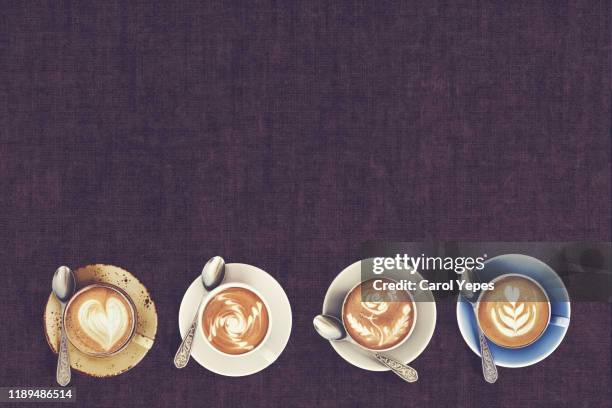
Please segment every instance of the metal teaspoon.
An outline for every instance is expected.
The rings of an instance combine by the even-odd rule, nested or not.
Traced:
[[[478,293],[467,289],[467,283],[478,281],[474,276],[476,272],[468,268],[463,274],[464,283],[460,292],[463,297],[472,305],[475,317],[476,317],[476,325],[478,332],[479,342],[481,353],[483,376],[488,383],[495,383],[498,378],[498,372],[491,352],[488,346],[488,342],[477,320],[477,311],[476,307],[479,295]]]
[[[61,329],[60,345],[58,351],[58,360],[56,374],[56,379],[59,385],[64,386],[68,385],[71,380],[71,371],[70,362],[67,345],[67,341],[64,323],[64,311],[67,303],[74,293],[76,284],[72,271],[67,266],[61,266],[55,271],[52,282],[52,290],[61,305],[60,325]]]
[[[204,267],[201,274],[202,283],[205,289],[209,292],[221,284],[225,275],[225,263],[223,258],[219,256],[215,256],[208,261]],[[184,368],[188,363],[190,358],[192,345],[198,324],[197,312],[196,311],[193,321],[176,353],[174,360],[174,365],[178,368]],[[200,302],[197,310],[199,310],[206,296],[203,296]]]
[[[330,341],[346,341],[347,335],[343,325],[338,318],[328,315],[317,315],[313,320],[313,325],[320,336]],[[374,357],[381,363],[389,368],[397,375],[405,381],[410,382],[416,382],[418,379],[418,372],[413,368],[396,360],[378,353],[373,353]]]

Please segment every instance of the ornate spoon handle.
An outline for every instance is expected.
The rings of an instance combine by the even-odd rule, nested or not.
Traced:
[[[488,345],[488,343],[480,327],[478,327],[479,339],[480,346],[482,359],[482,363],[483,373],[485,380],[489,383],[495,383],[498,378],[498,372]]]
[[[61,329],[60,344],[58,352],[58,360],[56,374],[56,380],[59,385],[64,386],[68,385],[71,380],[71,374],[70,361],[68,352],[67,341],[64,324],[63,317],[63,312],[66,305],[62,302],[62,316]]]
[[[191,350],[197,326],[198,320],[198,315],[196,314],[188,331],[187,331],[186,335],[178,349],[174,358],[174,364],[176,368],[184,368],[188,363],[190,358]]]
[[[386,356],[384,356],[378,353],[374,353],[377,360],[389,368],[402,379],[408,382],[416,382],[418,379],[418,375],[417,371],[413,368],[400,362]]]

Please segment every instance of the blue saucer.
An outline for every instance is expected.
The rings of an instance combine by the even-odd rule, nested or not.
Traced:
[[[511,273],[524,275],[537,281],[545,290],[551,302],[551,320],[546,330],[538,340],[528,346],[522,348],[512,349],[501,347],[489,341],[489,346],[497,366],[516,368],[530,366],[548,357],[561,343],[569,327],[571,312],[569,295],[561,279],[549,266],[537,259],[529,256],[518,254],[509,254],[495,257],[486,261],[484,269],[478,272],[478,276],[483,282],[487,282],[501,275]],[[460,295],[457,302],[457,319],[460,331],[464,339],[473,352],[480,356],[477,325],[472,305]]]

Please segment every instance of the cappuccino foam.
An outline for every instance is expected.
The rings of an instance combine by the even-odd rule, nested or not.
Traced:
[[[108,287],[93,287],[80,293],[71,302],[65,314],[65,325],[69,339],[79,350],[91,354],[112,354],[122,347],[131,336],[134,322],[134,317],[132,308],[128,301],[118,292]]]
[[[269,321],[268,310],[259,296],[250,290],[240,287],[233,287],[220,291],[207,303],[202,316],[202,329],[206,338],[215,348],[224,353],[237,355],[246,353],[257,347],[265,337],[268,331]]]
[[[363,282],[354,288],[348,295],[343,306],[342,316],[344,325],[351,338],[364,347],[373,350],[382,350],[390,348],[400,343],[411,331],[415,319],[415,306],[408,296],[406,291],[387,290],[383,291],[378,291],[373,288],[374,279]],[[391,279],[379,279],[383,282],[393,283]]]
[[[478,306],[478,322],[485,335],[496,344],[506,347],[513,348],[526,346],[536,340],[547,327],[550,314],[550,307],[546,296],[540,287],[529,279],[518,276],[508,276],[500,279],[494,283],[494,289],[484,292]]]

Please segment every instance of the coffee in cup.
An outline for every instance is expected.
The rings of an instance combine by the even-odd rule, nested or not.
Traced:
[[[78,291],[71,299],[65,309],[64,322],[68,339],[75,347],[84,353],[93,356],[100,357],[114,354],[123,349],[134,335],[137,317],[133,303],[121,289],[108,284],[93,284]]]
[[[342,322],[350,338],[359,345],[369,350],[378,351],[390,350],[402,344],[410,335],[414,327],[416,319],[416,308],[411,295],[408,291],[400,290],[381,290],[375,288],[374,282],[379,280],[377,287],[385,283],[395,283],[395,281],[385,278],[368,280],[360,283],[350,290],[346,296],[342,308]]]
[[[481,292],[477,306],[477,315],[478,323],[486,337],[499,346],[510,348],[517,348],[524,347],[534,342],[543,334],[549,323],[551,311],[549,300],[543,288],[534,280],[525,276],[516,274],[506,274],[491,281],[494,285],[494,289]]]
[[[256,350],[264,341],[269,333],[270,315],[268,308],[264,300],[250,287],[240,284],[226,284],[212,291],[202,309],[200,319],[203,336],[213,348],[222,353],[230,355],[242,355]]]

